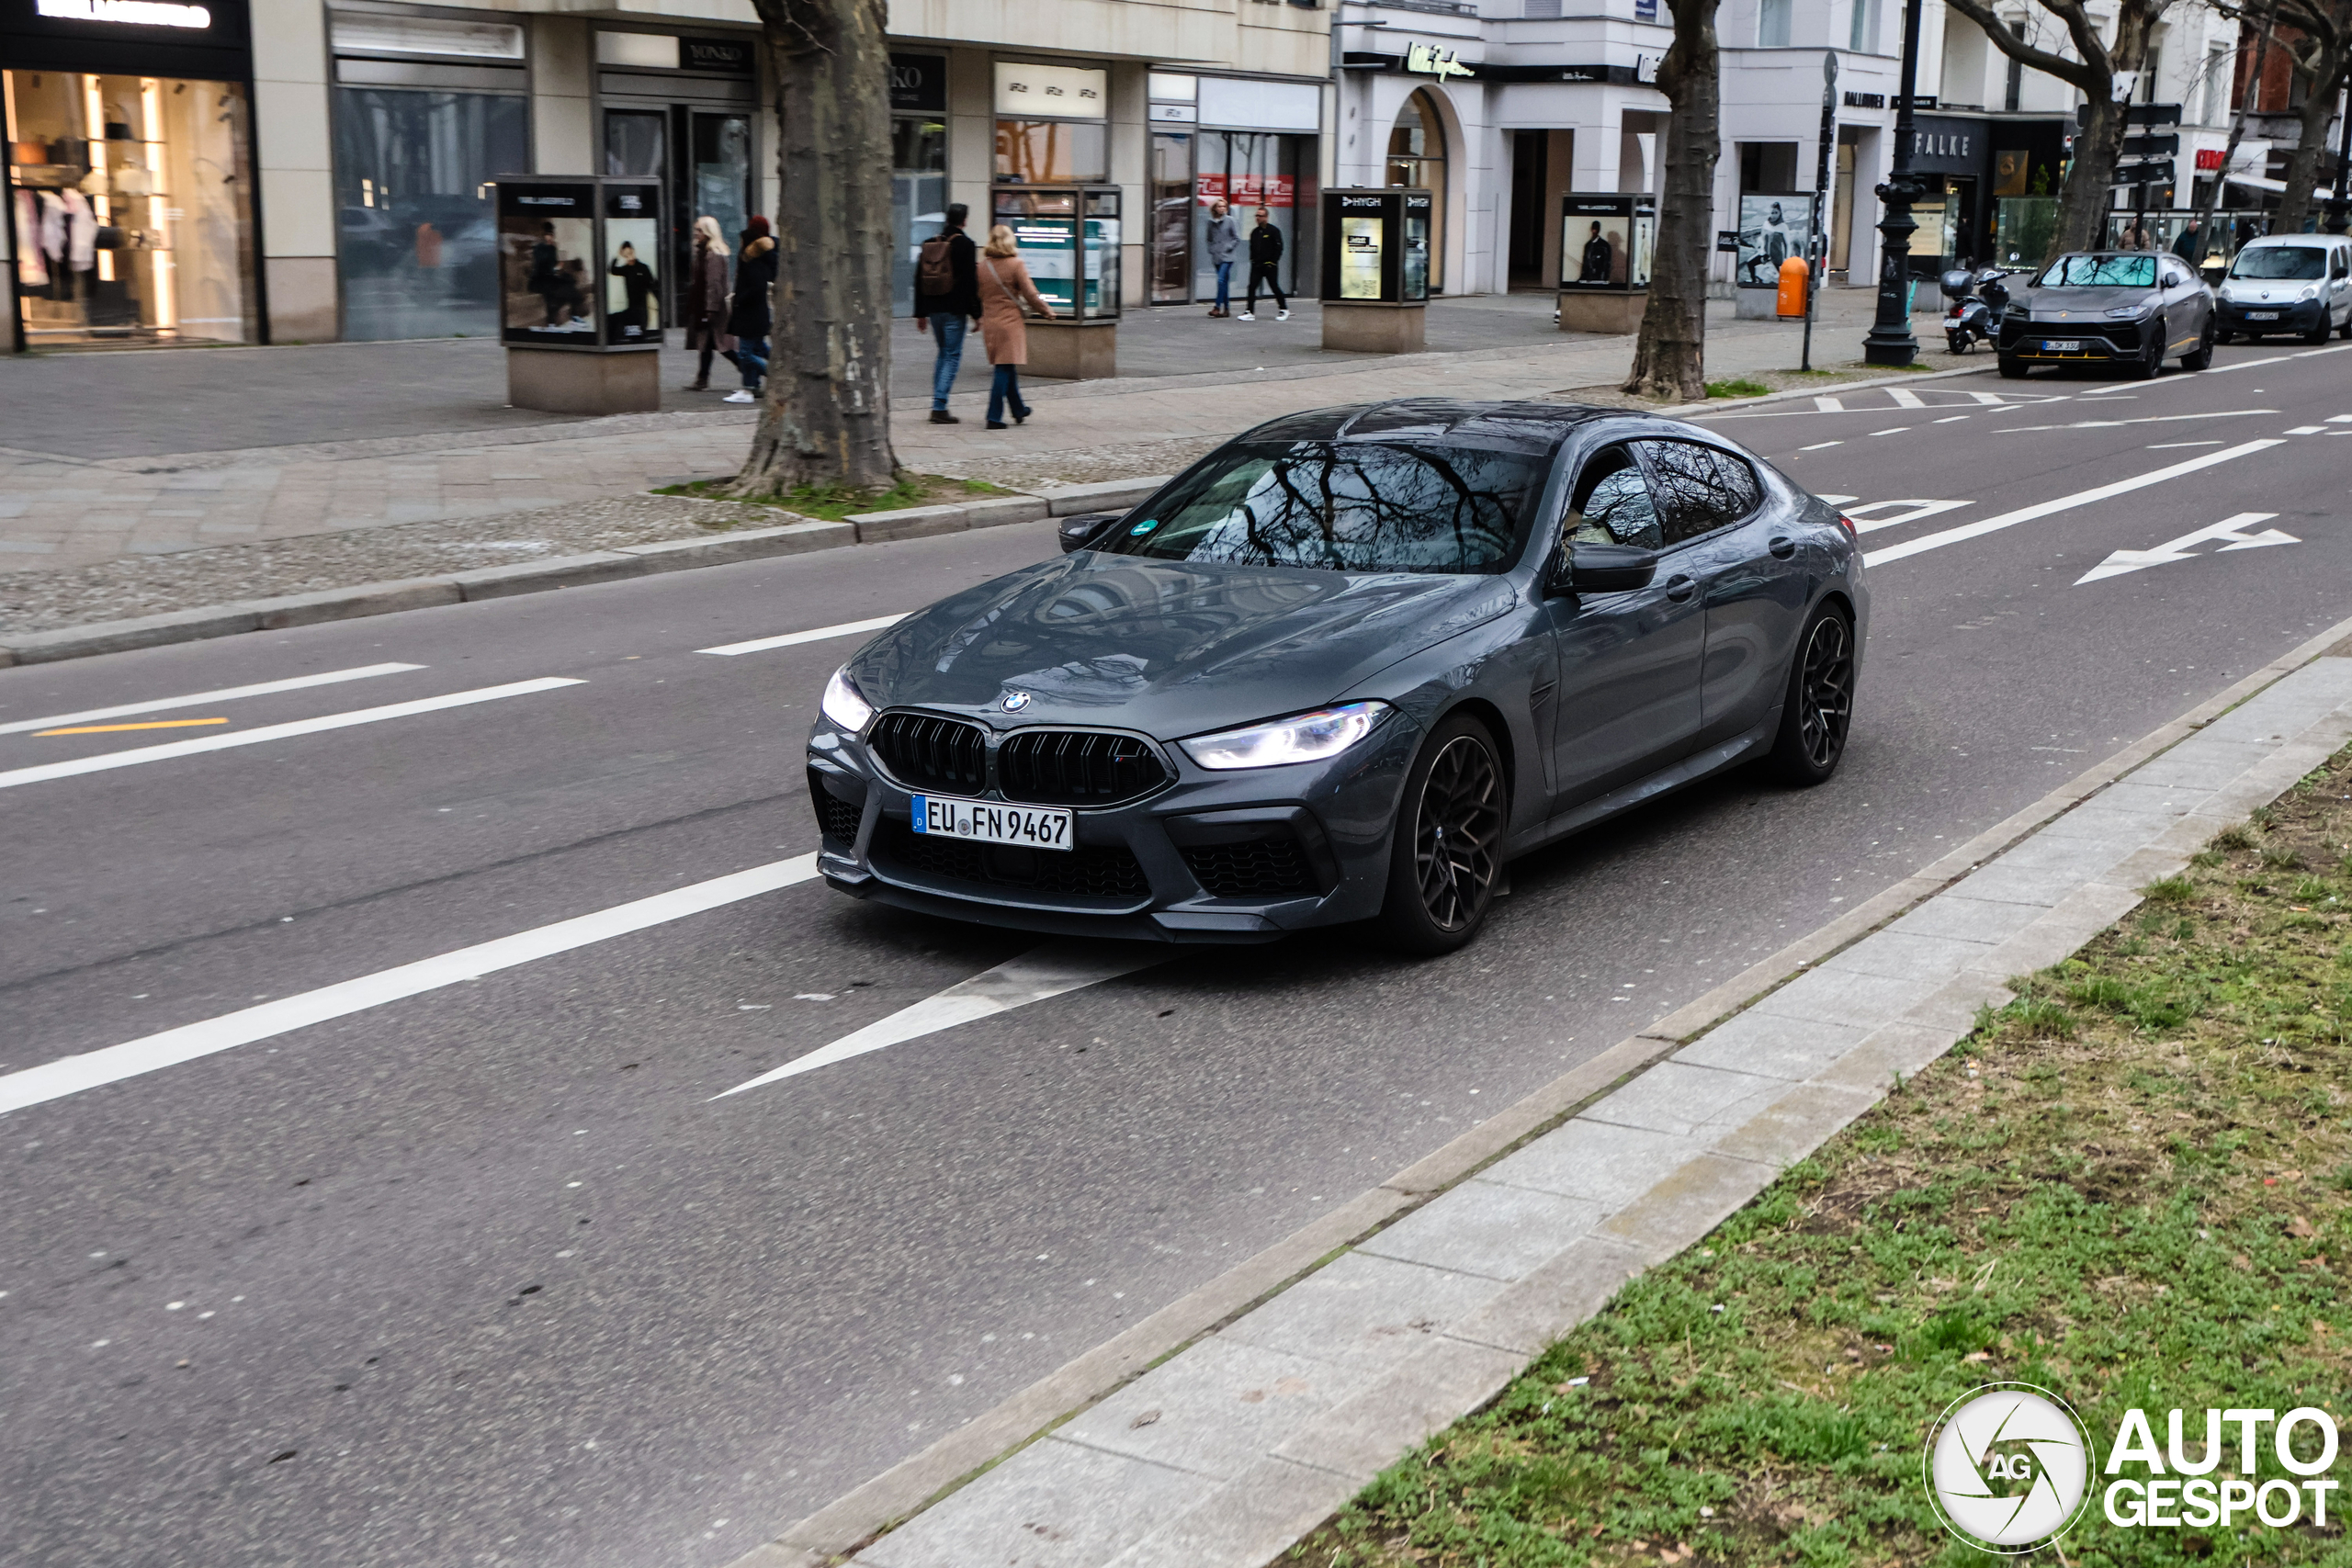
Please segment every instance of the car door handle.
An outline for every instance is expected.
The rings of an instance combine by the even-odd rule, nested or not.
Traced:
[[[1686,575],[1678,575],[1669,579],[1666,586],[1666,595],[1670,601],[1680,602],[1688,600],[1695,591],[1697,584],[1694,579]]]
[[[1769,543],[1768,548],[1773,557],[1785,560],[1792,558],[1796,551],[1796,542],[1787,536],[1772,536]]]

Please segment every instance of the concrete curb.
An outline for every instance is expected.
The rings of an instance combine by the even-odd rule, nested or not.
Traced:
[[[803,520],[782,525],[671,540],[463,571],[446,576],[375,582],[45,631],[10,634],[0,644],[0,667],[39,664],[230,636],[582,586],[650,574],[1009,525],[1136,505],[1165,483],[1170,475],[1067,487],[1043,495],[1022,494],[960,504],[856,514],[842,522]]]
[[[1819,989],[1868,992],[1876,976],[1827,964],[2078,807],[2087,810],[2122,779],[2332,649],[2352,654],[2350,618],[2197,705],[1924,868],[1511,1105],[1368,1190],[742,1556],[732,1568],[821,1568],[853,1552],[879,1568],[935,1560],[895,1529],[1132,1386],[1140,1370],[1163,1363],[1347,1257],[1374,1258],[1366,1246],[1551,1134],[1719,1026],[1747,1025],[1765,1053],[1841,1028],[1849,1044],[1801,1084],[1696,1064],[1675,1071],[1750,1078],[1771,1093],[1665,1181],[1472,1313],[1255,1462],[1154,1520],[1111,1560],[1120,1568],[1261,1564],[1317,1525],[1396,1455],[1494,1395],[1526,1359],[1605,1305],[1620,1284],[1691,1244],[1801,1157],[1963,1035],[1982,1002],[2007,1000],[2006,978],[2063,959],[2139,902],[2136,887],[2177,869],[2211,835],[2286,788],[2332,749],[2313,737],[2331,721],[2322,716],[2140,851],[1984,947],[1977,962],[1887,1017],[1860,1010],[1871,1028],[1797,1017],[1801,1000],[1773,1006],[1773,996],[1811,978]],[[993,1557],[1002,1543],[957,1534],[954,1551]]]

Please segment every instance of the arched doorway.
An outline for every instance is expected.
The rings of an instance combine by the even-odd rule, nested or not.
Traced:
[[[1385,182],[1391,187],[1424,187],[1431,193],[1432,221],[1430,241],[1430,292],[1442,292],[1445,247],[1445,217],[1448,208],[1446,138],[1438,107],[1428,89],[1418,89],[1408,97],[1399,113],[1389,136]]]

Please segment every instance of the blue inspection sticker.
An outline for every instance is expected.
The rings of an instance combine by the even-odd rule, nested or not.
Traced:
[[[1147,519],[1129,529],[1130,536],[1141,536],[1153,531],[1159,525],[1158,519]]]

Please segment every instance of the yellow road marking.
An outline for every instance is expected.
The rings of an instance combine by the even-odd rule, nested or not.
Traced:
[[[34,732],[37,737],[77,735],[219,725],[230,722],[225,716],[50,728]]]

